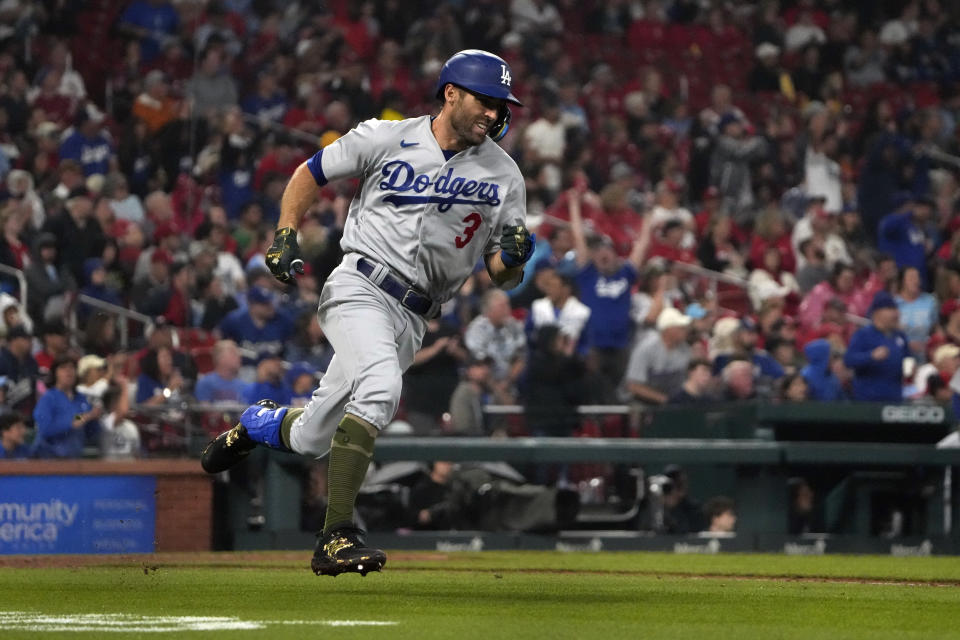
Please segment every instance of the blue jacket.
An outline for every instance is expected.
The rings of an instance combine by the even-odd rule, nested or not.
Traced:
[[[242,307],[231,312],[221,321],[219,328],[224,338],[232,339],[242,348],[261,354],[265,353],[280,354],[284,352],[285,342],[293,336],[295,329],[293,320],[284,312],[278,309],[274,317],[262,327],[255,326],[247,307]],[[256,364],[257,357],[251,358],[244,356],[244,364]]]
[[[282,383],[276,385],[266,382],[254,382],[247,388],[245,400],[252,405],[262,399],[269,399],[283,406],[289,406],[292,402],[292,390]]]
[[[854,373],[853,384],[853,399],[862,401],[897,402],[902,401],[902,363],[909,350],[907,336],[900,330],[885,334],[877,329],[873,324],[858,329],[852,336],[843,361]],[[889,351],[888,357],[878,362],[872,358],[871,353],[878,346],[886,346]]]
[[[52,388],[41,396],[34,410],[33,415],[36,427],[36,437],[33,444],[33,456],[43,458],[73,458],[82,457],[85,433],[85,428],[72,428],[75,415],[90,411],[91,406],[83,394],[76,391],[72,400],[58,388]]]
[[[73,159],[80,163],[86,176],[99,173],[105,175],[109,173],[110,159],[113,155],[113,149],[109,140],[100,133],[92,138],[88,138],[78,131],[77,131],[62,141],[59,154],[61,159]]]
[[[30,451],[26,445],[21,445],[14,449],[9,451],[7,450],[0,444],[0,459],[23,459],[29,457]]]
[[[244,401],[248,384],[237,378],[230,380],[226,380],[213,371],[198,378],[194,391],[194,397],[201,402],[220,402],[227,401],[240,402]]]
[[[908,211],[901,213],[895,213],[885,216],[880,223],[878,242],[878,249],[883,252],[892,254],[899,268],[914,267],[919,271],[922,282],[926,282],[927,278],[926,255],[926,235],[925,230],[915,225],[912,218],[912,212]]]
[[[808,363],[800,372],[802,377],[808,382],[810,398],[819,401],[836,401],[842,399],[842,388],[839,380],[834,376],[829,367],[830,361],[830,343],[824,339],[819,339],[809,342],[804,348],[804,353]]]
[[[631,264],[625,262],[616,273],[609,277],[603,276],[593,264],[588,264],[576,277],[580,300],[591,309],[591,315],[584,330],[588,346],[593,348],[616,349],[628,349],[631,333],[630,307],[632,298],[631,289],[637,278],[637,272]]]

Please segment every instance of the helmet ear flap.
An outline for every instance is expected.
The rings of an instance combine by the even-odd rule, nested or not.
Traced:
[[[491,126],[488,132],[488,136],[495,142],[499,142],[508,132],[512,115],[508,106],[505,103],[500,109],[497,120]]]

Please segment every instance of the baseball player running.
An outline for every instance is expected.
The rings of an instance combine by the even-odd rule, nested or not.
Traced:
[[[436,95],[443,102],[440,114],[397,121],[367,120],[299,166],[284,191],[276,237],[266,256],[268,268],[283,283],[293,282],[292,270],[303,273],[296,231],[321,186],[332,180],[357,176],[363,181],[351,204],[341,244],[346,255],[323,286],[318,313],[320,324],[335,349],[335,357],[304,409],[281,407],[265,399],[245,410],[236,426],[215,438],[202,453],[202,467],[213,474],[232,467],[258,445],[318,457],[328,455],[328,505],[324,529],[319,535],[310,568],[318,575],[379,571],[387,560],[383,551],[366,546],[364,532],[353,525],[354,502],[372,456],[377,435],[392,420],[400,401],[402,377],[420,346],[427,322],[468,278],[481,256],[494,282],[507,289],[521,282],[524,265],[534,250],[535,238],[525,227],[525,185],[517,165],[496,143],[506,132],[511,117],[507,103],[523,106],[511,92],[512,75],[506,61],[486,51],[464,50],[449,58],[440,72]]]

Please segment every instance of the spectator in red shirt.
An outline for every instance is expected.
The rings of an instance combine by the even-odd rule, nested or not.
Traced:
[[[808,13],[812,22],[824,30],[827,30],[830,22],[828,14],[816,7],[816,0],[800,0],[796,5],[786,10],[784,14],[784,21],[790,27],[800,19],[802,13]]]
[[[31,105],[34,109],[41,108],[46,115],[46,120],[54,122],[63,127],[73,123],[76,104],[71,98],[59,92],[62,76],[59,71],[52,69],[45,74],[37,91],[31,101]]]
[[[691,264],[699,264],[695,254],[690,249],[686,249],[681,246],[685,230],[683,224],[677,220],[672,220],[662,225],[659,237],[653,244],[649,256],[651,258],[660,258],[667,261]]]
[[[42,349],[34,356],[40,375],[44,376],[48,374],[54,362],[59,358],[67,356],[70,349],[69,340],[69,333],[62,321],[56,320],[44,323],[40,332],[42,344]]]
[[[602,206],[602,212],[595,220],[595,230],[601,234],[610,237],[619,256],[624,257],[630,254],[635,240],[640,236],[643,226],[647,224],[646,220],[629,206],[627,201],[629,190],[623,183],[610,183],[601,191],[600,198]]]
[[[756,220],[753,237],[750,244],[749,257],[750,263],[756,268],[763,263],[763,257],[767,248],[772,246],[779,250],[781,257],[781,268],[787,271],[794,272],[796,268],[796,261],[793,253],[790,234],[780,213],[775,210],[769,210],[762,213]]]
[[[255,173],[254,185],[257,190],[261,190],[264,185],[265,178],[268,173],[275,173],[288,177],[292,176],[297,167],[308,158],[293,145],[292,139],[286,134],[276,134],[273,149],[262,157]]]
[[[876,267],[869,274],[865,281],[860,285],[851,305],[850,312],[859,315],[864,315],[876,293],[882,290],[889,291],[898,278],[898,270],[896,262],[890,254],[881,254],[876,261]]]
[[[22,270],[28,265],[30,260],[29,249],[22,239],[23,229],[27,220],[24,208],[17,200],[11,200],[0,213],[0,251],[0,263]]]
[[[324,108],[324,94],[321,89],[315,87],[308,92],[297,104],[289,109],[285,115],[283,122],[284,126],[319,136],[326,130],[326,120],[323,114]]]
[[[927,349],[928,359],[932,357],[937,348],[945,344],[952,344],[960,346],[960,299],[952,298],[947,300],[941,305],[939,314],[940,318],[940,323],[938,327],[927,343]]]
[[[834,348],[842,351],[857,327],[847,319],[848,308],[845,302],[839,298],[833,298],[825,304],[819,323],[810,327],[802,327],[798,335],[798,342],[801,346],[806,345],[809,341],[821,338],[829,339]]]
[[[194,72],[192,59],[185,55],[184,47],[178,38],[170,38],[164,42],[161,54],[148,65],[149,70],[155,69],[163,72],[166,77],[170,79],[172,86],[179,91]]]
[[[697,236],[702,237],[706,232],[707,227],[711,219],[715,217],[723,214],[719,190],[716,186],[710,186],[702,193],[702,208],[694,217]]]
[[[571,178],[571,187],[561,192],[554,202],[545,209],[544,220],[537,233],[549,238],[555,228],[568,226],[570,219],[570,205],[571,199],[577,199],[580,204],[581,217],[589,230],[599,233],[599,226],[604,218],[600,196],[589,188],[589,180],[583,171],[575,171]]]
[[[403,55],[401,47],[394,40],[385,40],[380,45],[377,55],[377,62],[371,70],[369,80],[371,97],[381,105],[387,92],[393,91],[406,98],[410,97],[414,89],[410,76],[409,67],[403,64]]]

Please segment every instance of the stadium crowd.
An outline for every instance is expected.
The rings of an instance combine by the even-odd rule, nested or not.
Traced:
[[[502,142],[528,181],[528,223],[540,240],[521,287],[506,293],[494,288],[481,267],[433,322],[406,380],[401,418],[416,432],[574,434],[582,425],[570,408],[579,404],[663,404],[757,399],[788,402],[808,400],[950,401],[960,387],[960,127],[960,15],[938,0],[869,3],[822,0],[787,2],[484,0],[466,3],[231,0],[149,0],[76,3],[0,1],[0,263],[18,271],[0,272],[0,387],[9,416],[0,418],[0,456],[76,457],[97,441],[105,457],[135,456],[142,446],[132,416],[140,409],[192,401],[305,403],[332,355],[315,316],[323,280],[340,259],[339,239],[355,183],[328,184],[299,232],[308,270],[291,288],[275,282],[264,266],[285,182],[299,164],[364,119],[410,117],[433,111],[436,75],[447,56],[469,46],[492,50],[510,62],[523,108],[514,108],[511,134]],[[481,409],[487,403],[525,405],[526,421],[490,420]],[[126,307],[152,319],[149,331],[103,305]]]

